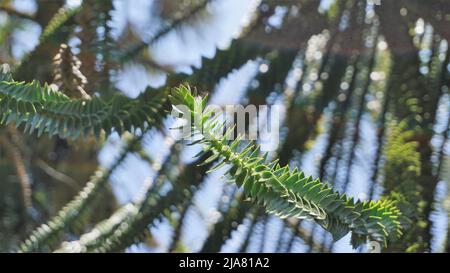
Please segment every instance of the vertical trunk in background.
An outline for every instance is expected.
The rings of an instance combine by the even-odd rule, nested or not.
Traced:
[[[76,19],[81,29],[81,30],[77,37],[81,40],[79,58],[82,64],[81,71],[87,78],[87,83],[85,89],[89,94],[93,94],[96,90],[97,86],[96,82],[99,78],[99,74],[96,68],[97,64],[96,45],[98,41],[97,28],[97,16],[96,12],[98,11],[97,6],[101,4],[97,1],[83,1],[82,8]]]

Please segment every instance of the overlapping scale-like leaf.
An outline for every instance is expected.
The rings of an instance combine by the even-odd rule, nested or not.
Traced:
[[[238,186],[243,188],[245,194],[257,203],[263,205],[268,212],[284,218],[291,217],[314,220],[330,232],[336,241],[351,231],[354,238],[355,247],[368,239],[385,243],[389,235],[401,235],[401,226],[398,220],[400,213],[393,202],[385,200],[377,201],[356,201],[344,194],[340,194],[329,185],[311,177],[296,169],[292,170],[288,166],[283,167],[275,162],[267,162],[267,155],[261,156],[258,146],[250,144],[242,148],[240,137],[230,143],[225,140],[233,131],[233,127],[223,135],[223,125],[207,112],[203,112],[204,106],[204,99],[194,97],[188,87],[182,86],[172,91],[172,102],[177,105],[184,103],[191,111],[194,128],[203,135],[201,143],[205,144],[204,152],[212,152],[212,156],[207,161],[215,161],[218,157],[223,160],[217,167],[222,167],[227,162],[231,167],[228,172]]]
[[[98,97],[94,97],[90,100],[72,99],[68,97],[62,92],[56,91],[46,85],[42,87],[38,82],[26,83],[13,81],[9,73],[0,72],[0,122],[5,124],[14,123],[19,126],[24,124],[25,131],[30,133],[36,131],[40,135],[47,132],[50,136],[57,135],[63,138],[76,138],[92,134],[99,135],[102,130],[108,133],[115,131],[121,133],[139,128],[144,128],[154,121],[155,117],[162,114],[157,111],[166,99],[163,91],[148,89],[136,99],[131,99],[118,93],[107,102]]]

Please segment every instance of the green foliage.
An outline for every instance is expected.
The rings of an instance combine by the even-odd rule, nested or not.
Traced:
[[[203,246],[200,252],[213,253],[220,252],[221,248],[225,242],[231,238],[233,232],[243,221],[246,217],[250,210],[249,202],[244,202],[242,193],[239,193],[235,196],[232,194],[228,210],[222,212],[223,214],[220,220],[214,225],[213,229],[210,233]]]
[[[87,250],[91,252],[104,253],[120,251],[130,246],[134,243],[142,241],[142,237],[146,232],[148,226],[152,224],[154,220],[162,217],[164,213],[168,213],[168,208],[185,203],[187,198],[191,198],[197,187],[203,180],[205,174],[209,168],[209,164],[201,166],[197,166],[199,162],[194,162],[185,166],[176,178],[172,179],[162,173],[155,179],[156,185],[148,189],[143,199],[136,204],[137,212],[135,216],[124,222],[107,237],[107,240],[100,241],[95,248]],[[160,189],[166,179],[170,179],[172,186],[172,190],[165,194],[161,194]],[[167,165],[173,167],[173,162]]]
[[[91,178],[90,180],[74,199],[58,212],[56,216],[47,223],[36,229],[22,244],[19,249],[20,252],[33,252],[50,248],[57,240],[63,230],[71,227],[72,224],[79,219],[82,214],[91,206],[98,195],[106,185],[110,177],[114,171],[125,159],[129,152],[133,150],[136,144],[141,140],[142,136],[134,137],[128,140],[128,144],[115,161],[113,165],[107,169],[100,168]]]
[[[60,36],[61,38],[61,31],[67,30],[68,29],[64,29],[64,25],[69,21],[73,19],[76,14],[80,11],[80,8],[61,8],[55,15],[48,24],[46,28],[44,30],[40,38],[39,38],[41,43],[45,42],[51,39],[55,39],[57,40],[53,42],[58,42],[59,38]],[[61,40],[60,43],[62,42]]]
[[[126,222],[133,218],[137,213],[138,208],[132,204],[127,204],[114,213],[111,217],[97,224],[91,231],[87,233],[82,235],[79,240],[71,242],[67,242],[63,243],[61,248],[55,251],[55,253],[68,253],[89,252],[95,249],[100,245],[107,240],[110,235],[112,235],[115,230],[120,227],[121,224]]]
[[[193,19],[197,18],[200,13],[205,11],[206,7],[211,3],[216,0],[202,0],[200,3],[196,4],[193,8],[163,27],[147,42],[143,41],[133,46],[127,50],[122,54],[120,54],[120,58],[121,62],[127,62],[139,56],[142,52],[144,50],[157,41],[162,37],[175,30],[179,29],[179,27],[184,25],[188,22],[193,20]]]
[[[246,195],[265,207],[267,211],[282,218],[295,217],[302,219],[313,219],[332,234],[336,241],[352,230],[355,248],[367,238],[385,243],[390,234],[396,236],[401,234],[399,218],[400,212],[391,201],[385,200],[379,201],[361,202],[335,191],[327,184],[323,183],[318,179],[312,179],[296,169],[292,170],[287,166],[283,167],[275,161],[269,163],[265,162],[268,155],[260,156],[259,148],[251,143],[241,150],[241,141],[239,137],[230,144],[227,144],[226,138],[235,131],[233,127],[223,136],[219,134],[224,128],[217,121],[218,116],[214,117],[210,111],[203,112],[205,108],[206,100],[192,95],[191,90],[187,87],[183,86],[172,91],[171,101],[173,105],[186,105],[191,112],[193,123],[193,128],[204,135],[201,142],[205,146],[204,152],[213,152],[213,155],[204,162],[211,162],[220,157],[224,161],[213,169],[221,168],[225,163],[232,165],[228,173],[235,181],[238,186],[243,188]]]
[[[39,45],[22,59],[19,67],[14,72],[14,78],[22,80],[34,80],[37,74],[41,74],[41,76],[51,72],[51,67],[50,62],[59,47],[60,43],[66,43],[72,32],[75,26],[75,21],[74,19],[80,10],[79,8],[73,8],[63,7],[53,16],[39,38]],[[38,64],[41,70],[36,72],[35,68]]]
[[[399,219],[406,231],[402,238],[394,239],[390,242],[390,249],[393,251],[399,251],[416,252],[424,247],[424,243],[418,236],[419,229],[426,225],[423,215],[425,203],[421,201],[421,197],[422,187],[415,182],[420,175],[421,169],[420,153],[418,151],[418,142],[413,140],[414,132],[406,129],[407,127],[404,122],[399,123],[393,122],[390,127],[390,132],[385,149],[386,162],[384,172],[386,179],[384,184],[385,190],[391,198],[397,200],[397,204],[404,215]],[[408,249],[402,249],[405,244],[407,241]]]
[[[37,81],[29,83],[17,82],[13,80],[10,74],[1,72],[0,77],[0,121],[4,124],[15,123],[17,127],[23,124],[25,125],[24,131],[30,133],[37,131],[39,136],[46,133],[52,136],[57,135],[62,138],[74,139],[92,134],[98,137],[103,129],[108,134],[115,132],[121,133],[139,128],[143,129],[154,123],[155,117],[162,115],[157,110],[163,105],[165,98],[163,91],[148,89],[136,99],[131,99],[118,93],[107,102],[96,96],[89,100],[71,99],[62,92],[54,90],[48,85],[41,86]]]
[[[307,245],[310,252],[331,251],[333,244],[327,234],[319,239],[316,231],[319,225],[331,233],[335,241],[351,231],[354,248],[371,239],[387,244],[386,252],[431,252],[431,225],[437,197],[436,185],[443,177],[448,132],[439,148],[431,141],[439,138],[437,109],[450,83],[447,20],[440,20],[450,13],[443,0],[434,0],[424,5],[409,1],[387,1],[369,12],[366,0],[336,0],[327,7],[316,1],[255,1],[257,13],[249,15],[238,37],[233,37],[229,48],[217,48],[212,57],[207,37],[200,66],[192,67],[193,74],[178,73],[187,63],[166,62],[153,54],[154,46],[166,37],[171,42],[190,38],[190,33],[203,32],[202,18],[208,24],[215,14],[209,12],[217,0],[175,1],[158,1],[149,12],[159,29],[151,29],[152,36],[143,40],[140,32],[143,28],[134,22],[116,29],[115,0],[87,0],[75,9],[59,1],[36,1],[36,13],[23,13],[7,1],[0,8],[4,19],[0,25],[0,57],[6,62],[16,65],[12,73],[0,70],[0,167],[6,183],[1,183],[0,250],[76,252],[118,252],[149,237],[149,226],[158,224],[160,219],[169,220],[174,230],[168,251],[189,251],[184,244],[184,232],[192,220],[187,212],[196,207],[198,189],[208,173],[228,165],[227,174],[239,188],[219,211],[223,217],[210,227],[204,245],[196,245],[203,252],[217,252],[233,234],[237,224],[252,220],[238,251],[249,249],[265,250],[269,240],[278,240],[275,251],[293,251],[297,238]],[[144,133],[126,141],[126,146],[108,169],[96,168],[98,142],[108,133],[142,132],[159,125],[165,116],[167,92],[149,88],[135,100],[116,93],[115,76],[130,63],[167,74],[166,89],[186,82],[212,94],[220,82],[249,61],[261,65],[249,81],[242,102],[254,105],[277,103],[281,99],[287,109],[283,128],[280,132],[282,147],[269,156],[280,161],[269,161],[267,154],[261,155],[258,146],[240,139],[228,141],[227,136],[234,133],[233,128],[222,134],[227,124],[221,124],[211,112],[204,112],[207,100],[194,97],[187,86],[173,91],[172,103],[189,105],[196,131],[204,148],[196,162],[187,164],[180,157],[182,145],[171,143],[170,156],[163,164],[143,149]],[[144,197],[117,210],[114,198],[105,202],[107,218],[96,204],[113,174],[129,154],[138,155],[158,173],[145,191]],[[369,132],[363,124],[373,124],[371,118],[378,118],[375,159],[362,159],[366,165],[375,162],[371,178],[364,182],[369,189],[371,198],[378,189],[383,191],[382,201],[357,201],[343,193],[355,182],[350,173],[359,160],[357,150],[364,144],[364,135]],[[325,136],[318,171],[321,180],[329,180],[330,185],[309,177],[294,167],[302,165],[322,129]],[[38,45],[21,59],[15,58],[18,41],[14,35],[17,30],[26,31],[33,23],[43,28]],[[264,210],[283,219],[281,234],[288,232],[288,238],[264,232],[269,222],[277,219],[264,214]],[[30,200],[26,203],[20,198],[25,189],[18,181],[25,176],[31,181]],[[264,230],[257,249],[249,245],[260,232],[252,230],[261,224]],[[64,57],[57,51],[66,44],[74,46]],[[303,228],[303,218],[315,221],[311,230]],[[32,226],[44,223],[52,214],[56,215],[28,235]],[[10,152],[22,155],[20,159],[12,160],[7,157]],[[372,49],[378,52],[371,61],[366,61]],[[78,194],[79,182],[89,180]],[[14,125],[33,135],[23,134],[14,129]],[[281,18],[280,24],[273,24],[273,16]],[[404,11],[409,11],[406,16],[390,16]],[[84,138],[83,145],[71,140]],[[346,28],[340,28],[338,22],[345,22]],[[59,243],[75,237],[76,241]],[[72,202],[62,205],[74,195]],[[420,32],[420,24],[427,26]],[[95,171],[91,179],[86,176]],[[450,249],[448,238],[446,252]]]
[[[418,176],[421,168],[420,155],[417,150],[418,146],[418,142],[411,140],[414,132],[405,130],[405,124],[399,124],[393,123],[390,128],[391,130],[386,148],[386,159],[385,172],[387,177],[391,178],[385,181],[384,185],[386,189],[393,190],[395,189],[400,192],[411,192],[410,184],[413,184],[414,178]]]
[[[195,69],[191,75],[187,75],[183,74],[179,75],[175,74],[172,81],[181,82],[187,81],[191,85],[195,86],[200,90],[212,90],[217,83],[231,73],[244,65],[250,60],[254,60],[260,55],[264,55],[267,50],[241,39],[235,39],[229,47],[225,49],[217,49],[216,53],[212,59],[204,58],[202,60],[202,64],[201,68]]]

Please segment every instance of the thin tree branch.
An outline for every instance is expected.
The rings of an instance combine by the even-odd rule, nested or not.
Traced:
[[[17,10],[12,7],[3,5],[0,6],[0,11],[6,12],[7,14],[23,19],[31,20],[35,21],[35,16],[32,14],[22,12]]]

